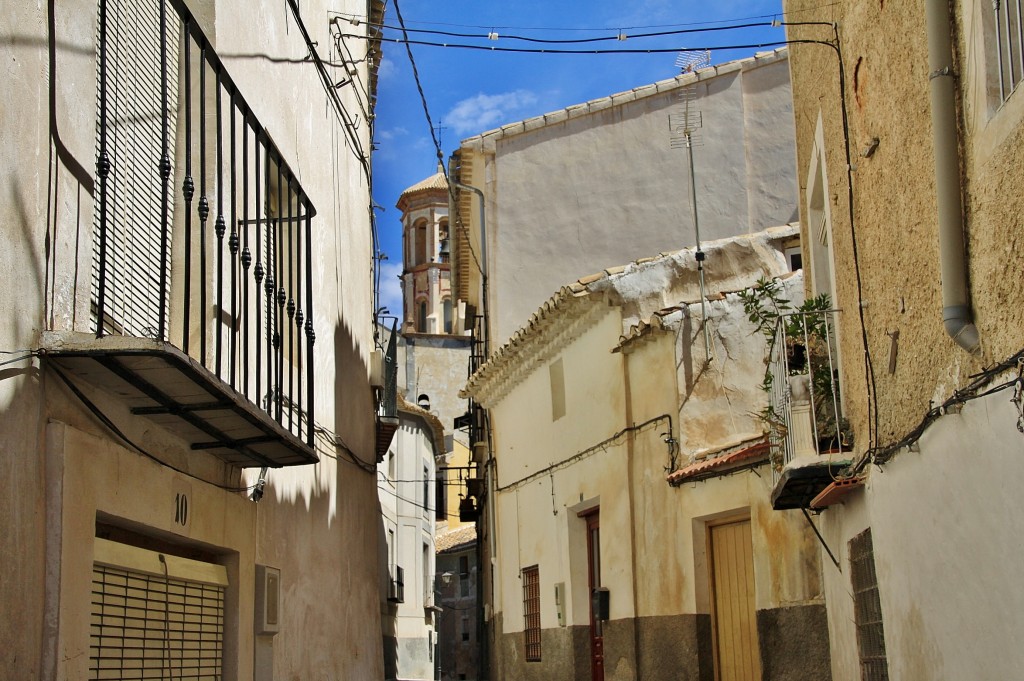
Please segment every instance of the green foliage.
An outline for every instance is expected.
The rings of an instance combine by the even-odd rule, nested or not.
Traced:
[[[833,308],[828,293],[822,293],[806,300],[796,308],[783,294],[781,280],[761,277],[752,288],[739,294],[747,318],[767,340],[766,369],[760,388],[766,392],[772,391],[775,379],[771,369],[771,358],[776,350],[775,345],[780,340],[779,325],[783,327],[790,376],[809,374],[818,422],[819,438],[845,443],[849,441],[849,424],[841,416],[837,427],[832,401],[838,378],[833,364],[830,344],[834,342],[834,330],[829,328],[829,319],[825,312]],[[760,415],[767,431],[776,430],[781,420],[770,405]]]

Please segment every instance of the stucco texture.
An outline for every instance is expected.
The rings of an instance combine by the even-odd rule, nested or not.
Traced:
[[[841,331],[845,401],[855,426],[857,449],[897,440],[915,425],[934,400],[943,400],[968,381],[968,376],[1022,349],[1023,306],[1008,303],[1024,299],[1024,285],[1011,264],[1021,251],[1024,191],[1014,177],[1024,145],[1021,127],[1005,119],[1020,120],[1020,92],[997,112],[975,107],[961,111],[966,242],[972,307],[982,341],[981,353],[973,357],[956,346],[943,330],[927,46],[924,10],[895,3],[838,3],[823,7],[801,0],[786,1],[786,10],[817,21],[838,22],[846,80],[846,99],[854,185],[853,223],[851,227],[836,51],[821,45],[793,45],[790,60],[795,106],[798,177],[805,177],[814,153],[815,128],[820,111],[824,133],[836,270],[837,303],[843,308]],[[878,425],[876,441],[868,443],[867,384],[860,318],[862,314],[871,360]],[[790,27],[789,39],[832,39],[831,27]],[[971,92],[978,73],[974,62],[960,61],[959,93]],[[980,36],[959,36],[958,54],[974,54]],[[801,219],[809,236],[806,187],[801,181]],[[880,142],[870,159],[860,154],[876,136]],[[955,18],[970,4],[955,2]],[[896,353],[892,373],[889,360],[894,346]]]

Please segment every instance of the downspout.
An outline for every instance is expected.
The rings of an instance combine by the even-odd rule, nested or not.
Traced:
[[[971,307],[967,287],[965,247],[965,225],[961,193],[959,143],[957,127],[949,0],[926,0],[926,7],[931,113],[935,162],[935,176],[940,254],[940,270],[943,306],[943,321],[947,334],[961,347],[971,353],[976,353],[980,347],[979,333],[972,321]]]
[[[484,321],[485,342],[484,353],[485,358],[489,356],[490,335],[489,330],[488,303],[488,262],[485,213],[485,201],[483,192],[479,188],[458,182],[452,182],[458,189],[472,192],[477,196],[479,203],[480,229],[482,298],[481,305]]]
[[[481,255],[482,310],[484,322],[484,354],[485,360],[489,357],[490,341],[488,307],[488,274],[487,247],[485,213],[485,200],[483,192],[479,188],[458,182],[452,182],[458,189],[472,192],[477,196],[479,203]],[[488,413],[487,418],[488,425],[487,440],[487,461],[485,467],[488,483],[488,493],[492,508],[488,515],[490,520],[491,540],[491,554],[490,559],[493,566],[496,562],[496,549],[494,543],[496,499],[493,495],[495,491],[494,477],[496,468],[490,444],[490,421]]]

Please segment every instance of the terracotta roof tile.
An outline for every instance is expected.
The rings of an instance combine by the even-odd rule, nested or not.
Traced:
[[[435,539],[435,549],[437,553],[452,550],[456,548],[475,543],[477,538],[475,525],[471,524],[466,526],[453,529],[437,535]]]
[[[693,463],[669,474],[666,479],[672,484],[679,484],[683,482],[699,480],[719,474],[723,474],[742,465],[763,460],[767,460],[771,445],[765,440],[720,456],[705,459]]]

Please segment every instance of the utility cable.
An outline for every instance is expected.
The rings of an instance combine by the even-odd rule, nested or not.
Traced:
[[[438,161],[443,167],[443,152],[441,148],[440,141],[435,133],[426,98],[417,67],[411,48],[411,43],[408,39],[407,31],[398,0],[392,0],[404,39],[403,41],[396,40],[395,42],[404,42],[406,48],[406,52],[413,72],[414,79],[437,155]],[[383,35],[379,39],[384,40]],[[447,180],[447,172],[445,176]]]
[[[779,13],[756,15],[709,21],[613,27],[609,26],[597,27],[589,27],[567,26],[563,27],[543,26],[515,26],[460,24],[447,22],[425,21],[409,21],[413,23],[423,25],[447,26],[458,28],[472,28],[490,30],[515,30],[592,32],[616,29],[621,30],[639,30],[676,28],[682,26],[701,26],[735,22],[736,21],[748,21],[778,17]],[[838,5],[838,2],[829,2],[814,7],[788,12],[782,12],[782,16],[821,10]],[[338,13],[343,16],[362,21],[366,19],[365,15]]]
[[[362,168],[368,183],[372,188],[372,172],[369,164],[369,160],[355,132],[354,126],[334,87],[334,84],[323,62],[316,49],[316,44],[312,40],[302,18],[295,0],[287,0],[289,6],[315,66],[323,87],[332,106],[341,120],[347,136],[353,146],[353,150]],[[350,37],[370,39],[370,36],[358,36],[354,35]]]
[[[1024,348],[1010,357],[987,369],[972,376],[972,381],[964,388],[956,391],[941,404],[928,410],[917,425],[898,441],[869,450],[855,463],[849,468],[851,476],[860,473],[870,461],[880,466],[890,461],[902,449],[916,444],[930,425],[940,417],[966,403],[1006,390],[1014,388],[1016,393],[1024,384]],[[1017,376],[1009,380],[982,390],[994,377],[1016,367],[1018,371]]]
[[[436,512],[436,509],[428,507],[413,500],[403,496],[394,491],[378,485],[378,490],[383,491],[401,501],[403,501],[428,512]]]
[[[527,54],[588,55],[628,54],[650,54],[677,53],[682,51],[731,50],[762,49],[794,44],[813,43],[824,43],[824,41],[792,40],[782,40],[757,43],[730,45],[704,46],[688,46],[665,48],[644,48],[626,49],[628,48],[579,50],[553,48],[522,48],[427,41],[404,38],[391,38],[379,37],[381,41],[409,46],[414,45],[482,51]],[[342,36],[358,39],[363,37],[355,34],[346,34]]]
[[[391,30],[402,30],[403,32],[452,37],[488,40],[509,40],[545,44],[580,44],[638,39],[679,35],[697,33],[738,30],[761,27],[776,27],[780,24],[772,22],[758,22],[714,27],[691,28],[642,33],[630,35],[625,34],[621,30],[614,35],[585,38],[563,39],[554,39],[538,38],[512,34],[498,35],[493,32],[485,34],[456,32],[425,29],[400,28],[380,23],[379,28]]]
[[[427,101],[414,57],[409,42],[405,42],[406,51],[412,70],[414,79],[441,171],[445,178],[450,198],[455,210],[455,225],[462,235],[463,240],[471,254],[473,262],[479,273],[483,276],[484,270],[473,246],[467,229],[462,219],[458,202],[454,200],[454,191],[444,160],[444,153],[434,128]],[[405,22],[400,9],[398,0],[392,0],[400,26],[406,39],[409,37],[405,31]]]

